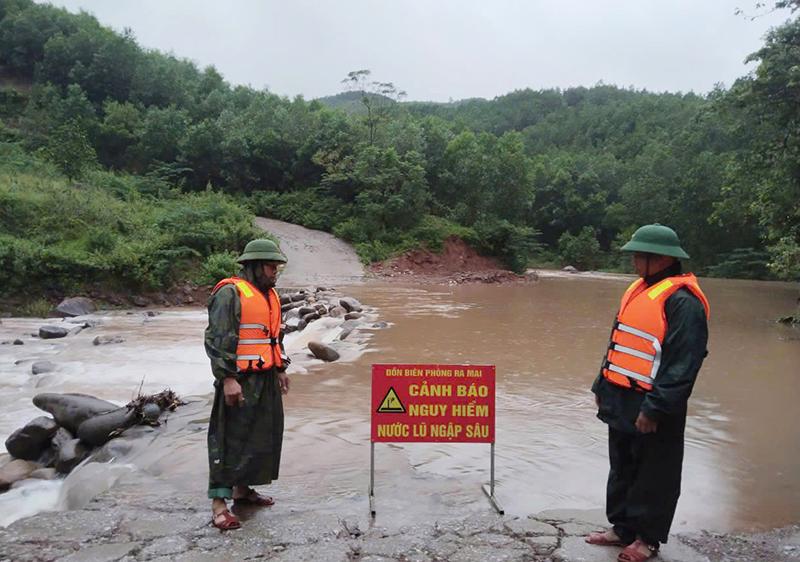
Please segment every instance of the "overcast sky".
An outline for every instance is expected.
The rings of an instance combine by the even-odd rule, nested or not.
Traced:
[[[311,98],[338,93],[347,71],[370,68],[376,80],[393,82],[413,100],[443,101],[473,97],[490,98],[527,87],[535,89],[606,83],[658,91],[707,92],[719,81],[727,86],[753,68],[744,64],[745,56],[761,47],[765,31],[790,17],[787,11],[768,14],[753,20],[734,14],[737,6],[754,15],[756,0],[229,0],[55,0],[51,3],[76,11],[83,8],[114,29],[131,28],[140,45],[188,58],[201,66],[214,65],[232,84],[247,84],[283,95]]]

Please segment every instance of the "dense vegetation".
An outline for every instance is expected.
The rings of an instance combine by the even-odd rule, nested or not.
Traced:
[[[251,212],[329,230],[353,243],[365,261],[378,260],[421,243],[436,248],[447,236],[458,235],[519,271],[531,263],[572,264],[582,268],[621,268],[617,247],[640,224],[658,221],[678,230],[699,271],[724,276],[799,279],[800,271],[800,17],[769,33],[762,48],[750,57],[759,64],[754,73],[708,95],[653,93],[599,84],[589,88],[513,92],[492,100],[469,100],[447,104],[404,102],[393,84],[371,82],[368,71],[352,72],[345,80],[349,92],[320,101],[288,98],[227,83],[212,66],[201,70],[189,61],[139,47],[130,32],[119,34],[100,25],[93,17],[25,0],[0,0],[0,261],[0,291],[17,290],[36,277],[45,286],[68,291],[89,282],[131,287],[153,287],[224,268],[231,255],[250,234]]]

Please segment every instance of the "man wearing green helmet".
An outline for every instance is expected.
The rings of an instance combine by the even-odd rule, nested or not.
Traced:
[[[215,396],[208,428],[209,478],[208,497],[212,499],[212,524],[223,531],[241,527],[240,520],[227,509],[227,500],[232,498],[234,503],[268,507],[275,502],[271,497],[261,495],[250,486],[269,484],[278,477],[284,424],[282,396],[289,391],[289,379],[285,372],[289,360],[285,355],[282,343],[280,298],[274,288],[280,270],[287,260],[273,241],[265,239],[249,241],[238,260],[242,268],[239,276],[223,279],[214,288],[208,304],[209,323],[205,333],[205,346],[215,380]]]
[[[592,387],[598,407],[598,417],[609,426],[609,468],[606,511],[612,530],[592,533],[585,540],[591,544],[625,547],[617,558],[623,562],[641,562],[655,555],[660,544],[667,540],[680,491],[687,403],[697,375],[707,351],[709,304],[694,275],[682,272],[681,259],[689,259],[673,229],[657,224],[640,227],[621,251],[632,252],[634,269],[639,276],[623,295],[600,371]]]

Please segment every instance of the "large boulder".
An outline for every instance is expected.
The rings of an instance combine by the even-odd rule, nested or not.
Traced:
[[[89,455],[90,449],[78,439],[73,439],[63,444],[59,450],[55,466],[56,471],[65,475],[70,472]]]
[[[44,416],[40,416],[31,421],[23,427],[18,429],[9,436],[5,442],[6,448],[11,455],[19,459],[28,460],[36,460],[49,445],[51,439],[58,429],[57,423],[51,418]]]
[[[35,396],[32,401],[37,407],[51,414],[59,425],[67,429],[74,435],[82,423],[92,417],[118,409],[117,405],[88,395],[68,393],[67,394],[43,393]]]
[[[118,430],[123,430],[136,423],[137,419],[136,410],[133,408],[122,407],[109,412],[91,417],[78,426],[77,434],[80,440],[94,446],[101,446],[111,439],[112,433]]]
[[[338,360],[340,357],[339,353],[331,347],[316,341],[312,341],[308,343],[308,348],[315,357],[324,361],[329,362]]]
[[[95,305],[91,299],[84,297],[71,297],[63,300],[56,308],[56,312],[63,317],[70,317],[83,316],[95,312],[97,309]]]
[[[39,328],[38,335],[41,339],[52,339],[61,338],[67,336],[69,332],[68,328],[57,326],[47,325]]]
[[[361,303],[356,299],[352,297],[344,297],[339,300],[339,304],[348,312],[361,312],[363,309]]]
[[[4,491],[10,488],[15,482],[26,479],[33,471],[39,468],[39,465],[30,461],[19,459],[15,459],[0,468],[0,491]]]

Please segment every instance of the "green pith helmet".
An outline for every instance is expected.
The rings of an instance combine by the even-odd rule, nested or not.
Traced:
[[[257,239],[251,241],[246,245],[242,254],[237,261],[242,264],[248,261],[254,261],[258,260],[275,262],[286,263],[287,259],[272,240],[266,239]]]
[[[654,223],[656,224],[647,225],[640,227],[633,235],[630,241],[623,246],[621,250],[627,252],[640,252],[670,256],[677,258],[689,259],[689,256],[681,247],[679,239],[675,231],[669,227]]]

